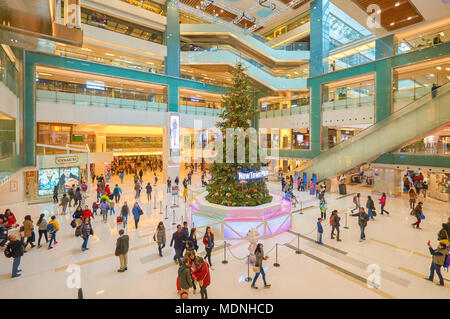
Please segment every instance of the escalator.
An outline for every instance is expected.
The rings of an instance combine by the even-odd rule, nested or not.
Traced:
[[[311,176],[316,173],[319,181],[331,177],[348,170],[358,165],[374,160],[385,153],[393,151],[410,142],[416,139],[426,135],[437,129],[450,123],[450,82],[447,82],[445,85],[415,101],[366,129],[361,132],[352,138],[347,140],[324,152],[312,160],[307,168],[302,171]]]

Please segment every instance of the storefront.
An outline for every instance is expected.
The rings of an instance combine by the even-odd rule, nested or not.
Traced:
[[[78,153],[76,154],[52,155],[41,155],[37,156],[38,170],[24,171],[25,200],[30,201],[50,200],[53,194],[54,187],[58,187],[58,193],[66,193],[74,184],[77,188],[82,182],[87,180],[87,170],[89,158],[87,153]]]

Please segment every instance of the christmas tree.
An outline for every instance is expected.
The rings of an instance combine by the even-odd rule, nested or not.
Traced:
[[[226,151],[226,143],[223,143],[223,159],[219,161],[216,159],[210,170],[213,177],[210,184],[207,185],[208,194],[206,198],[209,202],[226,206],[255,206],[271,202],[272,198],[269,194],[264,178],[244,180],[238,180],[238,173],[261,172],[261,165],[257,148],[249,148],[249,138],[245,137],[245,163],[237,163],[237,138],[234,136],[234,153],[235,159],[233,163],[226,163],[225,157]],[[246,130],[250,127],[249,120],[257,113],[254,108],[250,81],[244,73],[245,70],[239,62],[233,72],[233,84],[229,89],[228,93],[223,96],[222,103],[224,110],[220,117],[221,119],[216,126],[221,129],[224,142],[226,142],[226,129],[231,128],[236,129],[240,128]],[[253,155],[257,160],[253,162],[249,160]]]

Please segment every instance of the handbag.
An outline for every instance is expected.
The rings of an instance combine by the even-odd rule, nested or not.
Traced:
[[[426,217],[422,214],[419,214],[418,217],[422,220],[426,219],[424,218]]]
[[[156,241],[156,234],[153,235],[153,240]]]
[[[74,228],[76,227],[76,223],[75,219],[73,219],[70,224],[71,227]]]
[[[140,216],[143,215],[143,212],[141,208],[138,212]]]
[[[260,267],[258,266],[253,266],[253,270],[255,273],[259,273],[260,271]]]

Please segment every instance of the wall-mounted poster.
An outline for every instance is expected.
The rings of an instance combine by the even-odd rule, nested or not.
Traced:
[[[208,146],[208,131],[206,130],[200,130],[198,134],[198,147],[205,148],[209,147]]]
[[[180,148],[180,133],[179,116],[177,115],[171,115],[170,118],[170,149],[173,150],[179,150]]]
[[[51,168],[47,169],[40,169],[38,172],[38,195],[41,196],[49,195],[53,194],[53,189],[54,187],[59,185],[59,169],[57,168]]]
[[[24,172],[25,186],[25,197],[28,201],[37,197],[38,190],[37,183],[37,171],[26,171]]]
[[[60,170],[60,177],[59,181],[60,189],[61,189],[65,192],[72,187],[72,185],[78,186],[79,182],[79,167],[66,167],[58,169]]]

